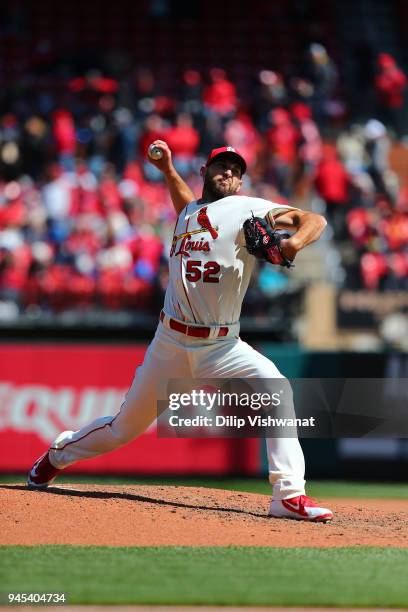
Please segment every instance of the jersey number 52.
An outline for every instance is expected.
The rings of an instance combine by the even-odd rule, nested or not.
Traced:
[[[209,261],[204,264],[200,261],[191,260],[187,260],[186,265],[186,272],[185,277],[188,281],[193,282],[197,282],[202,279],[206,283],[219,283],[219,278],[220,266],[217,262],[213,261]]]

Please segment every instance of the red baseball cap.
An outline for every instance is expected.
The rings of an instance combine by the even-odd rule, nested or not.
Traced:
[[[224,146],[212,150],[208,158],[206,164],[207,168],[214,160],[216,158],[222,155],[226,155],[231,156],[236,158],[236,160],[240,165],[242,173],[243,175],[246,171],[247,167],[245,160],[238,150],[233,147],[228,146]]]

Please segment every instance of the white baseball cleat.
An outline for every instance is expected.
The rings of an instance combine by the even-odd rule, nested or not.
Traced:
[[[62,470],[62,469],[57,468],[50,462],[49,455],[50,449],[49,449],[38,459],[37,459],[30,471],[27,478],[27,483],[28,487],[42,489],[48,487],[55,479]],[[56,439],[53,444],[53,446],[57,445],[59,441],[65,438],[69,434],[74,433],[71,431],[63,431]]]
[[[49,456],[49,451],[48,451],[35,462],[28,475],[27,484],[30,488],[46,488],[53,482],[61,470],[55,467],[50,463]]]
[[[325,522],[330,520],[334,517],[332,511],[326,508],[321,507],[311,499],[305,495],[301,495],[289,499],[277,500],[272,499],[268,515],[277,518],[288,518],[297,520],[301,520],[317,522]]]

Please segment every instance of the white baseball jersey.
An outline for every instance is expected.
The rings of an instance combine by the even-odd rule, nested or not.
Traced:
[[[168,398],[168,383],[170,379],[255,378],[266,380],[283,377],[275,365],[235,335],[223,337],[221,341],[190,337],[159,323],[155,336],[147,351],[143,364],[139,367],[124,402],[116,416],[103,416],[75,432],[66,430],[53,441],[49,456],[51,464],[61,469],[79,460],[91,458],[120,447],[145,431],[157,416],[158,400]],[[181,212],[176,225],[170,257],[170,279],[164,306],[166,314],[191,323],[211,325],[238,323],[242,301],[246,292],[255,260],[246,250],[242,225],[251,214],[264,217],[269,211],[278,212],[291,209],[262,199],[243,196],[230,196],[208,204],[191,203]],[[273,499],[279,500],[305,494],[304,459],[302,449],[297,438],[273,438],[266,441],[269,469],[269,479],[273,487]]]
[[[293,208],[262,199],[247,196],[233,195],[208,203],[193,201],[183,209],[179,216],[175,227],[169,262],[169,282],[165,297],[164,310],[166,314],[180,320],[195,324],[218,325],[238,323],[244,296],[247,290],[255,262],[254,256],[250,255],[245,247],[243,224],[252,214],[263,217],[270,211],[276,214]]]

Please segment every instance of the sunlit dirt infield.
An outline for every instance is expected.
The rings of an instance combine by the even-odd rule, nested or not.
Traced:
[[[29,490],[20,484],[0,484],[0,512],[2,525],[0,545],[71,544],[76,545],[129,546],[224,546],[229,545],[291,547],[332,547],[360,545],[408,547],[408,500],[344,499],[318,500],[334,511],[334,519],[328,523],[308,523],[284,519],[267,518],[269,497],[264,495],[214,489],[173,486],[150,486],[146,485],[128,486],[68,484],[55,486],[43,491]]]

